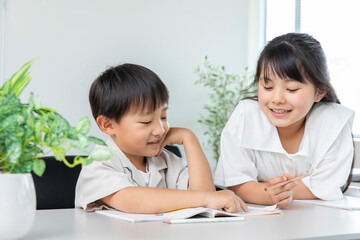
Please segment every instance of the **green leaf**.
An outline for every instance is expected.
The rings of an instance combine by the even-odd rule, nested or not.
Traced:
[[[68,132],[68,138],[72,140],[77,141],[79,140],[79,134],[74,127],[69,127]]]
[[[34,136],[37,141],[41,141],[42,139],[42,133],[41,128],[42,122],[40,119],[36,121],[34,125]]]
[[[2,94],[4,95],[14,91],[13,90],[14,86],[16,90],[17,89],[16,87],[22,84],[27,81],[27,82],[20,92],[18,88],[17,93],[20,94],[21,92],[30,80],[27,80],[27,79],[23,77],[27,72],[31,66],[37,59],[34,59],[24,64],[10,79],[6,81],[2,88]]]
[[[87,148],[89,144],[87,137],[82,134],[77,135],[79,136],[80,149],[81,148]]]
[[[24,89],[29,83],[32,78],[32,73],[28,73],[20,79],[19,80],[16,84],[16,85],[13,86],[12,91],[16,96],[20,96],[20,95]]]
[[[88,141],[96,144],[106,146],[106,144],[103,140],[92,136],[88,136],[87,139]]]
[[[44,141],[51,147],[55,147],[59,145],[61,143],[61,139],[59,135],[57,133],[53,132],[50,132],[46,133],[44,137]]]
[[[46,166],[45,161],[42,159],[34,159],[32,167],[33,172],[40,177],[42,176],[45,170]]]
[[[92,163],[94,160],[98,161],[102,161],[107,160],[111,158],[112,154],[108,149],[104,148],[95,148],[91,153],[87,160],[85,161],[85,165]]]
[[[24,161],[20,164],[15,166],[13,172],[16,173],[28,173],[32,171],[32,169],[33,161],[29,160],[28,161]]]
[[[7,116],[5,115],[11,114],[16,112],[20,112],[23,106],[20,101],[14,94],[11,93],[4,96],[4,97],[0,99],[0,117]]]
[[[89,117],[86,116],[86,117],[81,118],[77,124],[76,129],[79,132],[83,134],[87,134],[90,131],[91,127],[91,123]]]
[[[18,164],[19,162],[19,158],[22,152],[22,145],[20,141],[16,139],[13,139],[10,144],[6,147],[6,151],[5,155],[9,162],[9,163],[14,164]]]

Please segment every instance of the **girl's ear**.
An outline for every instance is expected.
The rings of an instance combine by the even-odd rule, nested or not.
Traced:
[[[321,100],[326,94],[328,90],[323,91],[319,90],[317,90],[316,98],[315,98],[314,102],[320,102]]]
[[[101,115],[97,117],[96,121],[101,130],[105,133],[111,136],[114,134],[113,124],[112,123],[111,119],[108,118],[102,115]]]

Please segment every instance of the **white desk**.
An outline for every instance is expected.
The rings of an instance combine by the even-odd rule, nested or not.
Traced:
[[[284,210],[284,214],[278,215],[258,216],[248,217],[242,222],[216,223],[181,224],[149,223],[131,223],[118,219],[105,216],[95,213],[86,213],[82,210],[78,209],[46,210],[37,210],[33,227],[25,239],[32,240],[56,240],[82,240],[97,239],[101,240],[116,239],[132,239],[136,240],[151,239],[157,240],[166,239],[177,239],[181,240],[196,239],[206,240],[241,239],[277,239],[305,239],[309,238],[314,239],[360,239],[360,211],[350,211],[318,206],[307,205],[299,203],[293,203],[289,209]]]

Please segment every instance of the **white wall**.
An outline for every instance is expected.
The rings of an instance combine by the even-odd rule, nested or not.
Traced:
[[[1,75],[7,79],[26,61],[39,57],[32,69],[33,79],[23,95],[23,99],[27,100],[30,90],[40,96],[43,105],[55,108],[74,125],[82,116],[91,115],[88,99],[88,91],[91,84],[98,74],[110,66],[128,62],[143,65],[155,71],[169,88],[170,94],[169,120],[172,126],[190,127],[199,137],[202,144],[207,140],[202,134],[204,130],[197,122],[203,106],[208,99],[206,89],[200,86],[193,86],[197,76],[193,73],[195,66],[202,64],[203,58],[206,54],[216,63],[223,64],[232,72],[239,73],[247,66],[253,68],[258,51],[261,47],[263,36],[256,30],[262,23],[258,16],[263,0],[252,1],[248,0],[200,0],[196,1],[188,0],[179,1],[175,0],[60,0],[56,1],[42,0],[1,0],[1,9],[5,3],[5,10],[2,17],[5,21],[2,37],[5,45],[1,52],[4,60],[1,65],[4,69]],[[91,134],[106,139],[105,135],[101,133],[93,120]],[[203,144],[207,156],[211,160],[212,152]]]

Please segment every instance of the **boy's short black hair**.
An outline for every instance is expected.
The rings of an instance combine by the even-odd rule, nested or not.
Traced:
[[[141,111],[145,110],[153,110],[162,105],[168,103],[169,96],[168,91],[165,85],[157,75],[152,71],[142,66],[133,64],[123,64],[115,67],[111,67],[104,72],[92,83],[89,94],[89,100],[93,116],[96,120],[98,116],[102,115],[114,120],[119,121],[124,114],[128,113],[130,109],[134,108]]]

